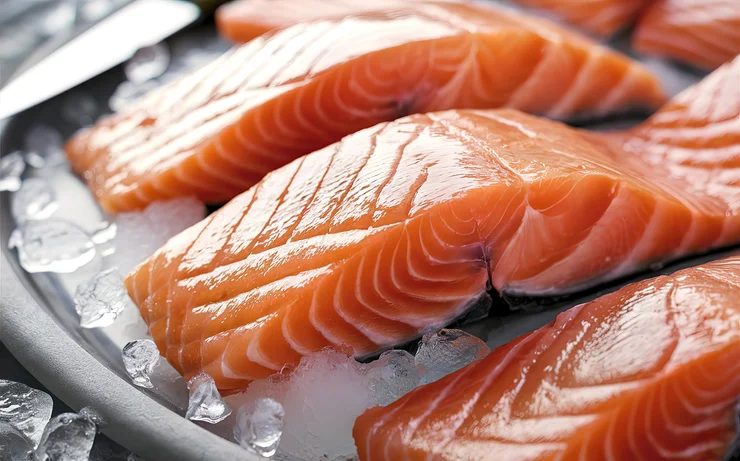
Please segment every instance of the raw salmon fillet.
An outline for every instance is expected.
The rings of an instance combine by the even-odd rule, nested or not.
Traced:
[[[109,212],[138,209],[154,201],[181,196],[194,196],[207,203],[222,203],[251,187],[270,171],[356,131],[406,114],[462,107],[481,108],[505,106],[561,118],[581,113],[608,113],[636,105],[659,106],[665,99],[656,79],[636,63],[549,22],[499,10],[456,3],[414,2],[412,7],[343,18],[301,23],[262,37],[233,50],[205,68],[147,96],[125,110],[107,118],[73,138],[66,147],[73,169],[83,175],[104,209]]]
[[[434,460],[574,461],[579,460],[644,461],[720,461],[737,434],[740,391],[740,257],[735,257],[627,286],[621,290],[564,312],[551,324],[494,350],[490,355],[438,381],[416,389],[388,407],[372,407],[357,419],[353,430],[361,461]]]
[[[219,32],[225,37],[236,42],[246,42],[274,29],[281,29],[304,21],[336,18],[393,8],[403,7],[412,3],[424,1],[431,3],[436,0],[305,0],[298,1],[291,0],[237,0],[225,4],[218,8],[215,17]],[[456,0],[437,0],[438,3],[450,3]]]
[[[640,19],[633,38],[633,47],[639,52],[672,58],[706,70],[712,70],[740,54],[740,0],[656,0],[646,11]]]
[[[642,10],[650,4],[652,0],[513,0],[514,2],[524,6],[537,9],[547,13],[555,18],[562,20],[591,33],[598,36],[607,37],[632,23],[638,16]]]
[[[565,294],[636,271],[650,263],[740,242],[740,134],[738,120],[740,101],[724,91],[740,73],[740,58],[656,114],[644,129],[622,136],[595,135],[510,109],[452,111],[414,115],[365,129],[267,175],[262,181],[195,226],[175,237],[127,278],[126,285],[162,353],[186,378],[202,370],[213,376],[221,390],[244,388],[250,380],[271,374],[326,346],[350,346],[358,358],[416,337],[429,328],[443,326],[486,299],[491,288],[506,296],[544,296]]]

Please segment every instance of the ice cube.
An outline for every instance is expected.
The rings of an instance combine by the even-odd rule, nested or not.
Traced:
[[[11,205],[11,211],[16,221],[20,223],[30,220],[39,220],[48,218],[57,210],[59,205],[56,199],[55,191],[47,181],[39,178],[29,178],[23,182],[19,190],[13,194]]]
[[[358,454],[351,434],[355,419],[366,409],[376,405],[369,387],[370,377],[366,367],[344,353],[334,350],[325,350],[304,357],[291,374],[277,375],[270,379],[254,381],[243,394],[227,397],[227,402],[235,407],[262,398],[270,398],[282,404],[285,412],[283,433],[274,459],[327,460],[353,459]]]
[[[146,340],[135,340],[130,342],[125,345],[122,351],[122,358],[126,370],[135,385],[145,388],[152,388],[151,375],[155,366],[160,358],[159,350],[152,340],[144,339]]]
[[[88,461],[96,433],[96,426],[91,420],[84,416],[72,413],[64,413],[53,418],[46,427],[42,436],[41,441],[36,451],[36,458],[40,461]]]
[[[10,424],[28,438],[34,446],[38,445],[45,427],[51,417],[53,402],[49,394],[20,383],[0,379],[0,422]]]
[[[109,99],[108,104],[111,110],[118,112],[124,109],[132,103],[150,91],[160,86],[162,84],[156,80],[151,80],[138,84],[136,84],[129,81],[125,81],[118,86],[111,97]]]
[[[92,125],[100,115],[100,109],[94,97],[86,93],[80,92],[73,92],[65,98],[62,104],[61,111],[62,117],[69,122],[83,127]]]
[[[188,382],[188,387],[190,396],[186,417],[191,420],[201,421],[213,424],[217,423],[223,420],[231,414],[232,410],[222,399],[220,395],[213,379],[210,375],[201,372],[193,377]]]
[[[99,413],[93,409],[89,407],[84,407],[79,411],[79,415],[84,417],[88,419],[92,422],[97,426],[101,425],[103,423],[103,419]]]
[[[169,49],[165,43],[159,43],[154,45],[148,46],[137,50],[124,66],[124,71],[128,80],[135,84],[139,84],[156,78],[162,75],[168,68],[170,61],[170,53]]]
[[[17,191],[21,186],[21,178],[26,166],[22,152],[16,151],[4,156],[0,160],[0,191]]]
[[[120,273],[127,274],[137,265],[151,255],[172,237],[201,220],[205,217],[205,206],[194,198],[180,198],[168,201],[154,202],[141,212],[129,212],[119,214],[116,221],[117,227],[117,233],[113,241],[113,246],[118,250],[111,256],[112,264],[118,267]]]
[[[34,448],[29,440],[19,431],[14,427],[4,422],[0,422],[0,455],[2,460],[13,461],[34,461],[33,452],[34,454]]]
[[[90,262],[94,258],[96,251],[89,235],[75,224],[61,219],[50,218],[42,221],[29,221],[22,223],[11,234],[8,244],[10,248],[17,248],[20,264],[28,273],[45,272],[71,273]]]
[[[421,377],[416,365],[414,356],[403,350],[390,350],[385,352],[375,361],[368,364],[370,379],[370,388],[377,405],[387,405],[395,401],[419,385]]]
[[[64,162],[65,158],[63,147],[63,137],[58,131],[47,125],[39,124],[34,126],[25,134],[24,143],[24,148],[26,152],[26,161],[35,168],[41,168],[47,165],[53,166]]]
[[[437,380],[460,369],[469,364],[484,357],[490,353],[488,346],[480,339],[461,330],[449,329],[443,329],[438,332],[425,334],[420,342],[415,358],[416,364],[421,374],[421,384],[426,384]]]
[[[101,272],[86,284],[78,286],[74,299],[75,309],[80,316],[80,326],[84,328],[97,328],[111,325],[130,301],[121,276],[115,267]]]
[[[241,446],[263,457],[272,457],[275,453],[280,442],[284,423],[285,411],[280,403],[270,398],[260,398],[241,407],[237,413],[237,421],[234,430],[234,438]]]

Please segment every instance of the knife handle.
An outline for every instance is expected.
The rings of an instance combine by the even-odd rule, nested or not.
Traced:
[[[210,14],[214,13],[218,6],[224,3],[227,3],[227,0],[188,0],[197,5],[202,11],[204,16],[210,15]]]

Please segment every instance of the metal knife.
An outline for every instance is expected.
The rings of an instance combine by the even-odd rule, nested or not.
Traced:
[[[0,121],[57,95],[127,60],[139,48],[155,44],[212,12],[223,1],[213,0],[135,0],[80,34],[16,77],[0,90]]]

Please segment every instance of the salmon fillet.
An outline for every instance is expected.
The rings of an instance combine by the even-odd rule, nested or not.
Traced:
[[[639,52],[675,59],[705,70],[712,70],[740,54],[740,0],[656,0],[641,17],[633,37],[633,48]]]
[[[548,22],[493,9],[454,3],[438,4],[419,1],[410,7],[388,12],[303,23],[269,34],[231,51],[203,69],[151,94],[76,136],[65,147],[73,168],[85,177],[102,207],[111,213],[142,208],[153,201],[191,195],[207,203],[223,203],[252,186],[268,172],[358,130],[411,113],[457,108],[511,107],[564,119],[578,113],[609,113],[634,105],[659,106],[665,99],[656,79],[638,64]]]
[[[247,42],[271,30],[285,28],[304,21],[336,18],[401,7],[417,2],[436,3],[455,3],[455,0],[375,0],[371,1],[361,0],[237,0],[224,4],[218,8],[215,15],[216,23],[220,34],[229,39],[236,42]]]
[[[348,346],[360,357],[412,339],[431,328],[443,326],[487,298],[489,288],[508,296],[548,296],[568,293],[636,271],[650,263],[740,242],[739,98],[729,98],[740,69],[740,58],[682,95],[635,132],[614,137],[589,133],[513,110],[453,111],[414,115],[365,129],[267,175],[261,182],[167,244],[131,274],[125,283],[163,355],[186,377],[205,370],[222,390],[244,388],[251,379],[263,378],[325,346]]]
[[[632,23],[638,16],[642,10],[650,4],[652,0],[513,0],[514,2],[527,7],[538,9],[552,16],[598,36],[607,37]]]
[[[361,461],[432,460],[503,460],[510,461],[603,460],[620,461],[651,460],[720,461],[737,433],[740,381],[740,256],[637,283],[561,314],[553,323],[494,350],[490,355],[437,382],[416,389],[389,406],[371,408],[357,419],[353,431]]]

